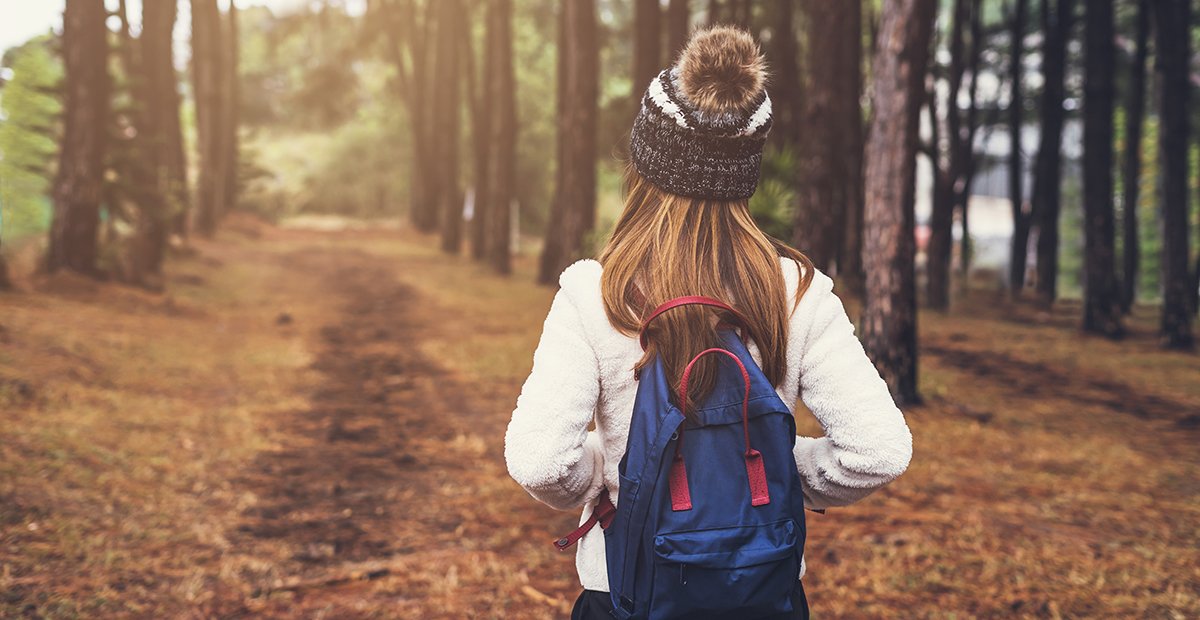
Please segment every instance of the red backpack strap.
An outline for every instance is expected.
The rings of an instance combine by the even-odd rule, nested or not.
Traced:
[[[573,531],[565,536],[555,540],[554,545],[560,551],[564,551],[575,543],[598,524],[603,528],[607,528],[615,516],[617,510],[610,500],[607,488],[605,487],[598,499],[589,518]]]
[[[692,305],[700,305],[712,307],[727,311],[733,315],[740,328],[747,329],[747,323],[742,315],[736,310],[724,302],[713,298],[702,296],[682,296],[668,301],[657,307],[643,322],[639,337],[643,351],[647,347],[648,329],[653,320],[662,314],[677,307]]]

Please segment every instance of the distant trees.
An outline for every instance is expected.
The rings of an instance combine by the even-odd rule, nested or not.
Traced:
[[[1190,26],[1191,9],[1189,0],[1157,0],[1154,4],[1158,67],[1161,86],[1159,144],[1161,163],[1160,204],[1163,245],[1161,258],[1163,295],[1160,336],[1163,347],[1175,349],[1189,349],[1193,346],[1191,302],[1195,290],[1190,290],[1189,258],[1188,133],[1188,107],[1190,84]]]
[[[1125,143],[1122,167],[1122,230],[1123,252],[1122,257],[1121,302],[1123,311],[1129,314],[1136,298],[1137,274],[1140,263],[1140,240],[1138,234],[1138,205],[1140,193],[1141,157],[1146,85],[1146,65],[1148,60],[1149,46],[1151,0],[1137,0],[1135,51],[1131,66],[1125,101]]]
[[[689,0],[670,0],[667,10],[666,17],[667,47],[666,63],[670,64],[674,62],[686,44],[690,33],[690,13]]]
[[[1065,116],[1064,108],[1066,59],[1075,10],[1075,0],[1058,0],[1052,8],[1052,0],[1043,0],[1040,7],[1043,32],[1042,71],[1044,82],[1041,100],[1041,126],[1038,151],[1035,162],[1032,207],[1038,232],[1036,248],[1037,264],[1036,288],[1040,301],[1047,306],[1053,303],[1057,296],[1060,204],[1061,194],[1061,159],[1062,135]]]
[[[216,0],[191,0],[192,47],[192,77],[196,111],[198,166],[194,224],[197,231],[204,236],[211,236],[215,233],[219,211],[219,202],[224,193],[222,186],[223,176],[219,162],[222,151],[222,107],[220,77],[221,72],[220,23],[219,11]]]
[[[633,55],[631,101],[631,109],[635,114],[642,96],[652,79],[661,70],[662,44],[662,12],[658,0],[633,0],[634,8],[633,35]]]
[[[511,207],[516,193],[518,128],[512,20],[512,0],[488,0],[488,42],[494,85],[492,92],[494,99],[493,117],[490,124],[493,152],[490,164],[490,194],[487,201],[489,207],[486,217],[486,256],[488,261],[498,272],[508,274],[511,270],[511,252],[512,218]]]
[[[861,113],[859,105],[861,53],[861,3],[841,0],[815,0],[807,4],[807,81],[804,91],[804,109],[799,142],[799,178],[793,237],[794,244],[805,252],[819,269],[830,269],[838,260],[848,213],[858,207],[861,171]]]
[[[1028,9],[1028,0],[1014,0],[1014,7],[1010,25],[1010,53],[1009,62],[1010,98],[1008,108],[1008,122],[1010,145],[1008,168],[1008,184],[1013,217],[1013,232],[1011,240],[1009,275],[1010,292],[1016,298],[1024,288],[1027,264],[1027,244],[1033,215],[1026,207],[1023,183],[1024,167],[1022,159],[1022,140],[1024,93],[1023,51]]]
[[[558,84],[558,163],[555,183],[556,187],[539,268],[538,282],[548,284],[554,282],[561,271],[581,254],[585,233],[594,227],[596,215],[596,175],[597,111],[599,88],[599,52],[595,0],[561,0],[559,17]]]
[[[435,147],[433,169],[435,182],[433,198],[440,220],[442,250],[448,253],[458,253],[461,247],[463,199],[459,181],[458,148],[461,132],[460,84],[463,65],[461,39],[467,36],[466,10],[462,0],[439,0],[434,4],[437,8],[437,33],[434,64],[434,101],[432,121],[436,137],[432,143]]]
[[[974,165],[974,143],[978,122],[977,96],[982,48],[982,0],[954,0],[948,46],[950,62],[945,72],[947,91],[943,114],[938,112],[940,99],[936,75],[926,101],[930,111],[931,142],[929,150],[934,176],[929,238],[926,251],[926,304],[933,309],[946,310],[949,306],[954,213],[961,206],[965,210]],[[964,110],[959,104],[965,74],[969,68],[972,80],[967,90],[967,103]],[[969,32],[970,46],[966,46]]]
[[[108,51],[106,20],[107,14],[103,0],[67,0],[63,20],[62,53],[65,73],[64,126],[61,142],[58,170],[53,189],[54,210],[46,266],[52,271],[65,268],[88,275],[97,274],[97,237],[104,180],[104,163],[110,105],[109,98],[111,83],[107,65]]]
[[[864,263],[866,282],[862,326],[864,346],[901,405],[919,402],[917,383],[917,324],[914,261],[915,249],[913,204],[915,159],[920,110],[931,33],[937,6],[936,0],[885,0],[881,10],[879,32],[873,63],[874,86],[873,101],[874,118],[865,149],[865,182]]]
[[[1116,338],[1123,333],[1120,317],[1120,298],[1115,269],[1113,193],[1113,118],[1115,91],[1113,66],[1115,61],[1113,0],[1089,0],[1085,3],[1083,200],[1084,204],[1084,299],[1083,330]]]

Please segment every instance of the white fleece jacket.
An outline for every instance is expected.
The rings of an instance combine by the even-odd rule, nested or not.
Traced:
[[[642,353],[637,340],[614,329],[606,317],[600,293],[601,264],[585,259],[565,269],[546,321],[530,374],[519,397],[505,439],[505,455],[510,475],[536,499],[560,511],[584,507],[580,522],[588,516],[604,484],[618,503],[618,463],[624,454],[637,385],[632,370]],[[825,431],[822,438],[799,437],[793,451],[804,486],[806,506],[816,509],[851,504],[898,477],[907,467],[912,451],[911,435],[883,380],[864,352],[830,279],[819,270],[790,319],[786,377],[777,392],[789,406],[801,397]],[[582,587],[589,590],[608,591],[604,541],[601,528],[595,528],[579,542],[576,564]],[[791,260],[780,260],[791,298],[799,281],[799,270]],[[749,349],[757,361],[759,354],[752,342]],[[594,420],[595,432],[587,431]]]

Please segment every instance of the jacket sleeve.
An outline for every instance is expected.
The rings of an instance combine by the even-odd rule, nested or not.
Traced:
[[[792,326],[804,338],[800,363],[800,397],[822,426],[825,436],[820,438],[799,437],[793,452],[804,484],[806,506],[816,509],[847,505],[861,499],[899,476],[906,469],[912,454],[911,434],[885,383],[863,349],[840,300],[832,291],[833,282],[818,271],[794,316]]]
[[[545,322],[542,336],[534,355],[533,368],[523,387],[505,437],[505,456],[509,474],[537,500],[561,511],[576,508],[599,495],[603,482],[603,450],[597,434],[588,432],[588,425],[593,419],[600,391],[599,365],[596,354],[586,337],[579,312],[566,292],[560,290],[555,297]]]

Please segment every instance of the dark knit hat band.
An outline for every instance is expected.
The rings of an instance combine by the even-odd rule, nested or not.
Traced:
[[[640,174],[662,190],[685,197],[718,200],[739,200],[752,197],[758,183],[763,149],[771,124],[771,101],[764,91],[745,112],[714,114],[701,112],[678,91],[674,71],[666,70],[659,74],[648,88],[633,126],[630,147],[633,165]]]

